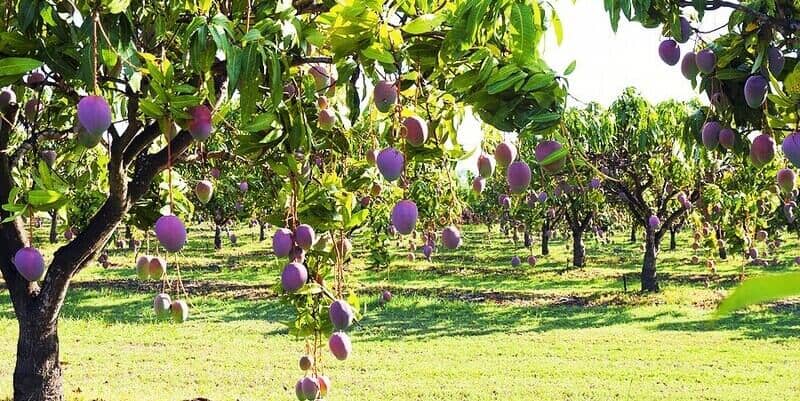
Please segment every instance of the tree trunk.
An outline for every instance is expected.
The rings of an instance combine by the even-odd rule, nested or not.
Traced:
[[[718,252],[719,258],[723,260],[727,259],[727,251],[725,247],[723,246],[719,246],[721,245],[718,241]],[[721,241],[723,240],[723,232],[720,226],[717,226],[716,229],[717,238]]]
[[[259,226],[259,242],[262,242],[266,240],[266,224],[260,221],[258,222]]]
[[[580,268],[585,266],[585,247],[582,238],[583,232],[580,228],[572,229],[573,249],[573,267]]]
[[[634,224],[631,229],[630,240],[631,243],[635,243],[637,241],[636,236],[636,225]]]
[[[48,319],[30,315],[26,315],[19,319],[19,336],[17,350],[16,368],[13,376],[14,386],[14,401],[64,401],[62,373],[59,360],[59,345],[56,319]]]
[[[543,255],[549,255],[549,225],[546,221],[542,226],[542,228],[541,253]]]
[[[642,291],[653,292],[659,291],[659,288],[656,275],[656,260],[658,247],[655,230],[648,226],[645,229],[646,240],[645,245],[645,252],[643,265],[641,275],[641,287]]]
[[[674,227],[670,227],[669,232],[670,230],[670,246],[669,248],[671,251],[676,249],[677,245],[676,240],[676,233],[677,229],[673,226]]]
[[[221,229],[219,225],[215,225],[214,247],[216,250],[220,250],[222,248],[221,233]]]
[[[54,210],[49,213],[51,218],[51,221],[49,237],[49,242],[52,244],[57,242],[57,227],[58,223],[57,214],[55,210]]]

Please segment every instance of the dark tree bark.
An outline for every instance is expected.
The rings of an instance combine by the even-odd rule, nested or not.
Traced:
[[[676,237],[677,228],[673,226],[671,226],[669,230],[670,232],[670,243],[669,250],[675,250],[677,246]]]
[[[631,227],[630,241],[631,243],[635,243],[637,241],[636,232],[636,226],[634,222]]]
[[[573,267],[579,268],[585,266],[585,258],[586,254],[582,236],[583,236],[583,230],[580,226],[572,229],[573,249]]]
[[[19,321],[19,338],[17,348],[17,358],[14,376],[14,400],[37,401],[60,401],[64,399],[63,392],[63,381],[59,358],[59,345],[57,329],[57,321],[40,320],[43,311],[30,311],[29,314],[34,317],[27,316]]]
[[[549,241],[550,237],[549,232],[549,221],[546,219],[542,226],[542,230],[541,234],[542,238],[541,243],[541,254],[547,256],[545,255],[549,255]]]
[[[58,224],[57,213],[55,210],[51,210],[49,213],[51,220],[49,236],[49,242],[52,244],[57,242],[57,226]]]
[[[217,251],[218,250],[222,249],[221,230],[221,227],[217,224],[215,224],[214,246],[214,247]]]
[[[726,248],[718,243],[718,252],[719,258],[723,260],[727,259],[727,252]],[[724,233],[720,226],[717,226],[716,229],[717,238],[720,240],[723,240]]]
[[[658,241],[656,233],[654,229],[649,226],[645,228],[645,252],[641,276],[641,287],[642,291],[651,292],[655,292],[659,291],[659,287],[656,274],[656,264],[658,248]]]
[[[259,228],[259,242],[262,242],[266,240],[266,223],[259,221],[258,220]]]

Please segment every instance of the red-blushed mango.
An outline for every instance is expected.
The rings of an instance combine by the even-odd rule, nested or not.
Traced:
[[[674,39],[681,43],[686,43],[691,36],[692,28],[690,22],[684,17],[682,15],[679,19],[679,25],[680,31],[672,34]]]
[[[336,332],[331,335],[328,343],[330,351],[337,359],[342,361],[347,359],[352,352],[352,346],[351,341],[349,337],[346,333],[342,332]]]
[[[274,234],[273,233],[272,244],[273,251],[277,257],[287,257],[292,252],[294,244],[294,239],[291,230],[284,228],[278,228]]]
[[[698,73],[698,70],[696,62],[696,54],[693,52],[689,52],[684,55],[681,64],[681,72],[686,79],[691,80],[695,79]]]
[[[708,150],[715,150],[719,143],[719,135],[722,127],[718,122],[714,121],[709,121],[704,124],[701,131],[701,135],[703,144]]]
[[[316,378],[312,377],[306,377],[302,379],[301,385],[301,389],[303,394],[307,400],[315,400],[319,394],[319,384]]]
[[[443,229],[442,234],[442,242],[445,247],[449,249],[457,249],[461,244],[461,236],[460,232],[456,226],[450,226]]]
[[[648,223],[649,227],[653,229],[657,229],[661,224],[659,217],[655,215],[651,215],[648,219]]]
[[[785,156],[796,168],[800,168],[800,132],[792,132],[791,134],[787,135],[784,139],[782,143],[782,150]]]
[[[752,163],[759,168],[767,164],[773,160],[775,153],[775,143],[773,137],[767,134],[761,134],[754,139],[751,145],[749,154]]]
[[[525,192],[530,184],[532,176],[530,168],[526,162],[522,161],[517,161],[510,164],[507,170],[507,182],[511,193],[520,193]]]
[[[6,111],[11,105],[16,104],[16,94],[9,86],[4,88],[0,89],[0,113]]]
[[[796,185],[796,176],[793,170],[786,168],[782,168],[784,169],[779,170],[776,177],[777,184],[783,192],[787,194],[791,194],[794,189]]]
[[[107,101],[102,96],[84,96],[79,102],[77,106],[77,112],[78,120],[82,126],[90,133],[96,135],[101,135],[111,126],[111,111]]]
[[[396,103],[398,98],[398,90],[394,83],[389,81],[380,81],[375,85],[373,93],[374,102],[378,110],[384,113],[390,112]]]
[[[534,255],[530,255],[527,259],[528,264],[533,267],[534,266],[536,265],[537,260],[535,256]]]
[[[151,279],[160,280],[166,274],[167,270],[167,263],[165,259],[160,257],[151,257],[149,264],[149,275]]]
[[[148,280],[150,277],[150,264],[151,258],[150,256],[142,255],[137,260],[136,267],[137,275],[140,280]]]
[[[323,375],[317,376],[317,380],[319,384],[320,390],[320,396],[325,397],[330,389],[331,389],[332,385],[331,379],[327,376]]]
[[[205,180],[201,180],[196,183],[195,189],[195,193],[198,199],[201,203],[205,204],[209,202],[213,195],[213,185],[211,181]]]
[[[659,46],[658,52],[660,57],[662,61],[671,66],[676,65],[680,59],[680,49],[677,42],[672,39],[666,39],[661,42]]]
[[[332,74],[321,65],[313,65],[309,70],[310,75],[313,77],[315,84],[315,88],[318,92],[326,90],[333,84]]]
[[[166,215],[161,217],[156,221],[154,230],[157,238],[162,246],[169,252],[177,252],[181,250],[185,244],[187,239],[187,231],[182,221],[177,216],[171,215]]]
[[[392,147],[387,147],[380,152],[377,157],[377,166],[380,172],[387,181],[396,181],[401,175],[405,166],[405,158],[402,152]]]
[[[495,160],[491,157],[485,153],[481,153],[478,158],[477,163],[478,172],[480,177],[488,179],[492,177],[495,167]]]
[[[485,188],[486,183],[485,179],[479,176],[473,179],[472,184],[472,190],[477,194],[481,194]]]
[[[303,264],[296,262],[289,262],[284,268],[281,277],[282,288],[287,292],[292,294],[304,286],[308,279],[308,273],[306,268]]]
[[[366,153],[366,158],[367,162],[371,165],[376,165],[377,161],[377,159],[378,151],[374,149],[369,149]]]
[[[156,317],[161,318],[165,318],[171,315],[171,311],[170,310],[172,302],[170,296],[165,293],[159,293],[154,298],[153,305],[153,309]]]
[[[313,367],[314,363],[314,357],[310,355],[304,355],[300,357],[299,362],[299,366],[302,371],[307,371],[311,369]]]
[[[495,160],[497,164],[503,167],[507,167],[515,160],[517,155],[517,151],[516,146],[508,142],[503,142],[498,144],[495,150]]]
[[[349,328],[355,317],[353,308],[344,300],[336,300],[329,306],[329,318],[335,329],[340,330],[345,330]]]
[[[294,240],[298,246],[305,250],[310,249],[313,245],[316,239],[315,231],[310,225],[306,224],[301,224],[295,229],[294,236]]]
[[[340,255],[342,259],[346,259],[352,251],[352,244],[349,239],[345,237],[346,238],[337,239],[335,243],[335,249],[339,256]]]
[[[45,270],[45,263],[42,255],[39,250],[33,247],[23,247],[16,252],[12,261],[15,266],[18,273],[26,280],[30,282],[38,281],[44,278]]]
[[[519,257],[515,255],[511,259],[511,266],[514,267],[518,267],[521,263],[521,261]]]
[[[188,320],[189,314],[189,307],[186,301],[182,300],[176,300],[171,304],[170,311],[173,321],[177,323],[183,323]]]
[[[744,94],[747,105],[752,108],[760,108],[766,99],[766,95],[768,90],[768,80],[761,75],[751,75],[746,81],[744,87]]]
[[[323,109],[318,111],[318,126],[321,130],[328,131],[332,130],[334,126],[336,120],[335,115],[330,109]]]
[[[702,72],[708,74],[712,73],[716,66],[717,59],[713,49],[707,48],[698,52],[695,57],[695,61],[698,69]]]
[[[209,138],[213,129],[211,112],[209,108],[204,105],[198,105],[189,110],[190,119],[188,122],[188,130],[194,139],[200,141],[204,141]]]
[[[418,216],[418,210],[416,205],[413,201],[407,200],[400,200],[394,207],[391,213],[391,221],[392,223],[399,233],[406,235],[414,231]]]
[[[408,143],[413,146],[418,147],[423,145],[427,141],[428,135],[428,125],[426,121],[417,116],[411,116],[403,120],[403,133]]]
[[[727,127],[719,130],[718,140],[720,145],[724,148],[728,150],[732,150],[734,148],[736,140],[736,134],[731,128]]]

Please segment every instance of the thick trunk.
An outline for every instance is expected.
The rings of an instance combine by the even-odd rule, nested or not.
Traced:
[[[631,243],[635,243],[637,241],[636,236],[636,226],[634,225],[632,225],[630,237],[630,241]]]
[[[573,246],[573,267],[581,268],[585,266],[585,247],[582,238],[583,232],[580,228],[572,230]]]
[[[659,288],[656,275],[656,261],[658,246],[655,233],[653,229],[648,226],[645,230],[645,252],[641,276],[641,287],[642,291],[655,292],[659,291]]]
[[[64,401],[62,373],[59,360],[59,345],[57,329],[57,324],[54,319],[41,318],[37,316],[27,315],[19,320],[19,337],[18,341],[16,366],[13,378],[14,384],[14,401]],[[45,323],[52,320],[52,324]]]
[[[549,224],[546,223],[542,225],[541,253],[543,255],[549,255],[549,239],[550,235],[549,230]]]
[[[50,230],[49,237],[49,241],[51,244],[57,242],[57,227],[58,223],[57,214],[55,211],[49,213],[51,218]]]
[[[221,233],[221,229],[219,225],[215,225],[215,229],[214,244],[215,249],[218,250],[222,248]]]
[[[266,224],[261,222],[259,222],[259,242],[262,242],[266,240]]]

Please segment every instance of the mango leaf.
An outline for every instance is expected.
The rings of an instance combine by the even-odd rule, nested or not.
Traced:
[[[552,11],[551,23],[554,29],[554,32],[556,36],[556,43],[560,46],[563,40],[563,28],[562,23],[554,7]]]
[[[262,113],[255,117],[255,119],[249,124],[242,129],[249,132],[254,132],[263,131],[271,127],[272,123],[275,121],[276,117],[273,113]]]
[[[800,271],[780,274],[768,275],[747,279],[722,301],[715,313],[715,317],[721,317],[727,315],[736,310],[755,304],[800,295]]]
[[[568,154],[568,149],[565,145],[563,147],[553,152],[544,159],[537,164],[542,165],[548,165],[561,160],[565,158]]]
[[[351,215],[349,221],[347,221],[345,229],[351,229],[359,226],[363,224],[369,214],[369,209],[363,209]]]
[[[125,11],[128,7],[130,3],[130,0],[103,0],[102,3],[105,8],[109,13],[114,14],[118,14]]]
[[[391,53],[378,43],[374,43],[361,51],[361,53],[364,57],[375,60],[385,64],[392,64],[395,62],[394,58]]]
[[[26,73],[42,66],[42,62],[34,59],[14,57],[0,59],[0,76],[19,75]]]
[[[423,14],[412,20],[402,27],[402,30],[413,35],[417,35],[427,33],[432,31],[442,24],[446,18],[442,15],[432,14]]]
[[[510,32],[514,42],[512,46],[512,54],[517,61],[522,64],[528,64],[534,57],[536,53],[536,29],[534,18],[534,13],[531,5],[527,4],[514,3],[511,8],[510,26],[511,30]]]
[[[62,196],[59,192],[48,190],[39,189],[37,190],[33,190],[28,193],[28,203],[34,206],[41,206],[51,204],[59,200]]]
[[[576,66],[576,60],[573,60],[565,70],[563,74],[566,76],[570,75],[575,70]]]

